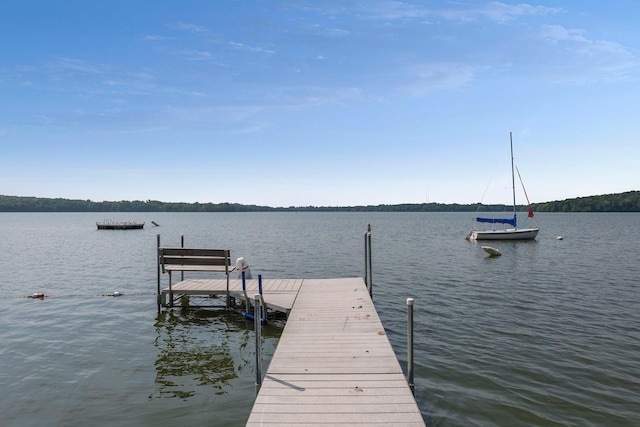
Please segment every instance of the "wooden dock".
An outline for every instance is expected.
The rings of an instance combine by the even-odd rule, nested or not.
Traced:
[[[383,425],[388,426],[426,426],[364,283],[361,278],[342,279],[306,279],[302,281],[298,294],[246,425],[250,427],[259,426],[346,425],[355,426]]]
[[[341,278],[337,279],[267,279],[262,282],[263,298],[269,309],[287,313],[287,321],[247,422],[247,427],[268,426],[326,426],[330,425],[367,426],[375,425],[394,426],[426,426],[403,372],[393,350],[362,278]],[[172,287],[172,295],[215,296],[226,295],[226,279],[193,279],[179,282]],[[245,299],[241,280],[236,279],[229,282],[229,294],[236,299]],[[249,303],[258,292],[258,280],[246,280],[246,293]],[[161,293],[164,307],[171,296],[167,287]]]

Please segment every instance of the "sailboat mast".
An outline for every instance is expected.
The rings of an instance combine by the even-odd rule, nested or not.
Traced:
[[[514,166],[513,146],[512,141],[512,132],[510,132],[510,146],[511,154],[512,184],[513,201],[513,205],[514,219],[516,215],[516,204],[515,187]],[[515,224],[514,227],[516,227]]]

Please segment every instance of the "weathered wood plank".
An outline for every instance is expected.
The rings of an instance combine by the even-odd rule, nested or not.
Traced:
[[[354,414],[375,414],[385,416],[392,414],[396,416],[404,414],[411,414],[416,405],[409,403],[391,403],[388,400],[378,399],[378,403],[364,403],[346,402],[334,404],[323,404],[317,403],[317,398],[311,402],[303,403],[296,402],[270,403],[257,403],[253,406],[263,414],[280,414],[295,415],[295,416],[308,414],[327,415],[331,416],[341,414],[351,415]]]
[[[360,375],[355,374],[351,375],[341,375],[333,377],[331,376],[324,376],[320,378],[316,377],[310,377],[307,375],[283,375],[266,373],[265,377],[281,384],[286,384],[291,381],[298,382],[302,382],[313,378],[313,383],[322,383],[322,381],[343,381],[347,382],[360,381],[369,381],[373,383],[376,381],[388,381],[392,379],[395,380],[402,381],[406,384],[406,379],[403,373],[399,373],[392,377],[392,376],[373,373],[364,378]]]
[[[159,255],[164,256],[169,256],[173,257],[177,256],[200,257],[215,257],[230,258],[230,250],[224,249],[191,248],[163,247],[159,249]]]
[[[165,263],[164,270],[168,272],[172,271],[211,272],[221,272],[232,271],[232,269],[224,264],[224,260],[213,260],[211,259],[202,261],[194,259],[184,259],[183,262],[170,263]]]
[[[389,389],[381,389],[379,394],[366,394],[354,392],[349,394],[340,393],[341,389],[327,390],[325,388],[324,393],[317,393],[312,395],[272,394],[266,395],[256,400],[256,404],[271,405],[275,406],[280,405],[307,405],[314,404],[323,406],[328,405],[356,405],[365,404],[370,405],[403,404],[407,404],[407,396],[404,394],[392,394],[384,393]]]
[[[273,425],[282,426],[283,424],[292,425],[312,425],[314,426],[326,424],[337,425],[347,425],[351,426],[357,423],[367,425],[402,426],[426,426],[420,413],[410,412],[401,413],[393,412],[386,413],[382,412],[368,413],[365,411],[355,411],[351,413],[321,413],[317,412],[299,413],[293,413],[283,412],[279,413],[261,412],[259,406],[257,411],[251,413],[246,426],[264,426]]]

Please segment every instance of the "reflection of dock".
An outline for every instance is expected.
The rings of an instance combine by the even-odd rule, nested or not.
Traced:
[[[362,277],[333,279],[267,279],[262,282],[263,298],[268,309],[288,313],[286,324],[247,422],[247,426],[308,425],[312,424],[353,425],[380,425],[425,426],[424,422],[409,385],[387,337]],[[226,279],[195,279],[181,281],[171,287],[176,300],[180,295],[195,296],[226,296]],[[232,298],[243,300],[242,280],[234,279],[229,281],[229,293]],[[246,280],[246,293],[250,302],[258,290],[258,280]],[[169,300],[169,288],[161,290],[161,298],[164,306]]]
[[[154,342],[158,352],[155,363],[156,379],[156,390],[150,398],[172,398],[187,399],[199,393],[210,393],[212,389],[218,393],[228,388],[244,367],[250,368],[249,361],[237,356],[239,348],[246,346],[251,336],[250,332],[241,333],[237,332],[246,329],[245,322],[238,321],[236,316],[230,316],[224,311],[184,310],[176,311],[167,310],[158,314],[155,324],[157,336]]]

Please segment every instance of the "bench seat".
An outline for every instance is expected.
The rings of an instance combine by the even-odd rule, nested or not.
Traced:
[[[228,272],[230,273],[235,270],[235,266],[231,266],[226,269],[225,266],[207,265],[165,265],[165,271],[169,272],[176,271],[201,271],[205,272],[209,271],[214,272]]]
[[[229,303],[229,274],[235,270],[235,265],[231,264],[230,250],[222,249],[182,248],[158,248],[158,260],[163,273],[168,273],[169,277],[169,292],[170,298],[169,305],[173,307],[172,277],[172,273],[176,271],[209,272],[218,272],[226,274],[227,290],[227,307]]]

